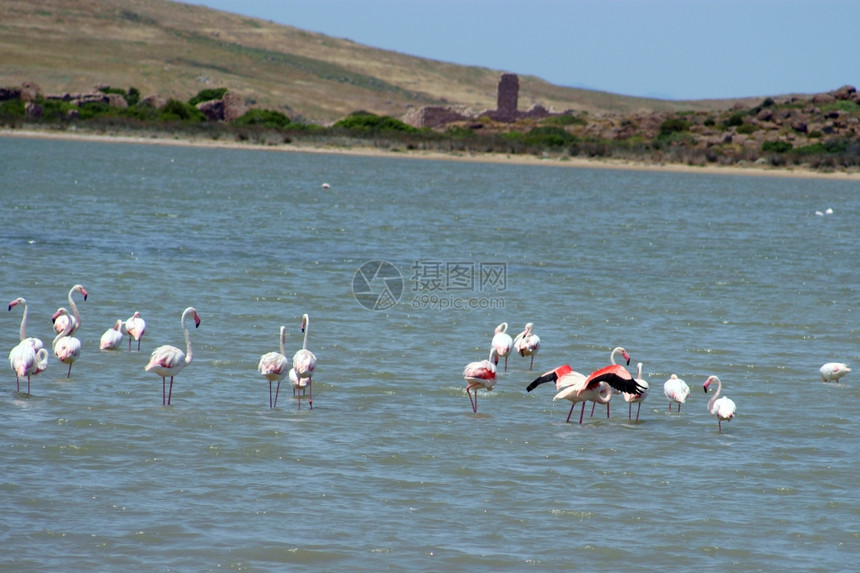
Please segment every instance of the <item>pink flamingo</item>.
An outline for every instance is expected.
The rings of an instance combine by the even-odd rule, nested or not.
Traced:
[[[838,363],[832,362],[822,365],[819,371],[822,378],[823,382],[833,381],[838,383],[840,378],[850,372],[852,370],[844,363]]]
[[[498,326],[496,327],[491,344],[496,351],[495,363],[497,366],[499,358],[505,358],[504,371],[507,371],[507,365],[508,357],[513,346],[513,339],[506,333],[508,326],[508,322],[503,322]]]
[[[643,365],[640,361],[637,365],[637,373],[634,379],[637,384],[643,389],[640,394],[626,393],[622,393],[623,398],[628,404],[628,420],[631,420],[632,416],[632,403],[638,403],[636,420],[638,423],[641,404],[647,397],[649,390],[649,385],[647,381],[642,378],[642,369]]]
[[[495,347],[490,350],[488,359],[480,361],[471,362],[464,367],[463,375],[468,384],[466,390],[468,396],[474,413],[477,413],[477,400],[478,396],[477,391],[482,388],[491,392],[496,383]],[[474,388],[474,400],[471,392]]]
[[[258,366],[259,371],[269,382],[270,408],[276,407],[280,384],[286,375],[289,367],[289,363],[285,353],[286,326],[280,326],[279,337],[280,353],[276,352],[269,352],[261,356]],[[272,383],[276,381],[277,385],[273,402],[272,395]]]
[[[66,378],[70,378],[70,374],[73,363],[79,358],[81,351],[81,343],[79,339],[71,335],[74,323],[70,320],[67,320],[63,331],[58,334],[53,341],[53,347],[54,353],[59,361],[69,366]],[[68,312],[65,308],[61,308],[51,317],[55,323],[59,318],[63,316],[71,318]]]
[[[56,334],[64,331],[67,322],[73,326],[68,334],[72,334],[80,328],[80,315],[76,304],[73,299],[72,295],[76,292],[81,293],[85,302],[89,293],[79,284],[72,286],[68,294],[68,300],[73,316],[67,312],[64,316],[59,314],[60,308],[53,316],[63,317],[54,320],[53,327]]]
[[[146,372],[154,372],[163,378],[163,404],[170,405],[174,376],[192,362],[192,348],[190,335],[185,323],[188,316],[193,317],[195,328],[199,327],[201,321],[195,308],[189,307],[182,312],[180,323],[184,334],[186,345],[186,353],[176,347],[169,345],[164,345],[157,348],[152,352],[149,362],[145,367]],[[166,379],[169,375],[170,379],[170,388],[165,401],[165,391]]]
[[[729,421],[735,416],[736,410],[736,406],[734,402],[727,397],[718,398],[721,392],[721,381],[717,376],[713,375],[707,379],[703,385],[705,393],[708,393],[709,387],[712,383],[716,383],[717,389],[715,393],[708,403],[708,409],[709,413],[717,417],[719,430],[721,433],[721,421],[725,420]]]
[[[123,322],[121,319],[117,319],[115,325],[111,328],[105,331],[101,337],[100,342],[100,350],[112,350],[118,348],[122,341],[123,334],[122,331]]]
[[[44,371],[47,365],[48,357],[48,351],[42,347],[38,351],[34,350],[31,344],[25,341],[18,344],[10,351],[9,358],[10,364],[16,375],[16,381],[17,391],[20,392],[20,378],[27,376],[27,394],[30,395],[30,384],[31,376]]]
[[[572,405],[566,420],[568,422],[577,403],[582,402],[582,409],[579,422],[582,423],[586,401],[593,401],[599,403],[607,403],[611,397],[612,389],[635,394],[641,393],[642,389],[632,378],[629,373],[625,376],[614,371],[612,365],[597,371],[586,377],[572,370],[569,365],[563,365],[540,376],[530,384],[531,388],[546,382],[556,382],[556,387],[562,389],[554,396],[553,401],[564,399],[571,401]],[[618,366],[622,371],[627,372],[622,367]]]
[[[140,351],[140,347],[141,339],[145,332],[146,324],[144,320],[140,316],[140,312],[135,311],[132,317],[127,319],[124,324],[125,330],[129,337],[129,352],[131,349],[132,338],[137,341],[138,351]]]
[[[524,326],[524,331],[517,335],[513,340],[514,346],[514,350],[519,353],[522,357],[530,356],[531,358],[529,370],[532,370],[534,358],[540,347],[540,337],[533,333],[534,324],[530,322]]]
[[[611,366],[617,366],[616,359],[616,354],[621,354],[628,366],[630,362],[630,356],[624,347],[616,347],[611,351],[610,358]],[[619,366],[615,371],[615,372],[622,376],[626,373],[629,375],[625,369]],[[606,401],[607,411],[607,419],[610,415],[610,405],[609,400]],[[593,416],[595,408],[598,402],[594,401],[592,409],[591,416]]]
[[[307,386],[309,398],[309,408],[312,408],[312,378],[317,361],[315,355],[307,349],[307,343],[309,331],[309,318],[308,314],[304,314],[302,318],[301,329],[304,334],[302,349],[298,350],[293,356],[292,363],[292,367],[299,382],[294,385],[294,394],[297,387]]]
[[[44,345],[41,339],[33,337],[27,337],[26,333],[28,321],[28,313],[29,315],[27,300],[21,297],[19,297],[9,303],[8,308],[9,312],[14,307],[20,304],[24,304],[24,310],[20,327],[20,341],[23,342],[25,341],[33,347],[34,351],[37,351],[45,346]]]
[[[664,394],[669,400],[669,412],[672,412],[672,403],[677,403],[678,407],[677,411],[680,412],[681,406],[690,394],[690,390],[685,381],[679,378],[676,374],[672,374],[668,380],[664,384]]]

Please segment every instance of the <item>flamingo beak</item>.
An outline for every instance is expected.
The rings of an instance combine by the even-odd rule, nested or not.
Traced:
[[[623,353],[623,357],[625,358],[626,362],[627,365],[631,364],[630,363],[631,358],[629,354],[625,350]]]

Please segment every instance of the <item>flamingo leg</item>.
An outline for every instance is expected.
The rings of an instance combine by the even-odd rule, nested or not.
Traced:
[[[172,375],[171,378],[168,395],[167,404],[168,405],[170,405],[171,401],[172,393],[172,389],[174,378]]]
[[[718,430],[721,434],[721,420],[718,419]]]
[[[312,409],[312,379],[309,378],[308,383],[309,406],[310,409]]]
[[[272,399],[272,383],[273,382],[269,381],[269,385],[270,403],[270,408],[274,407],[273,406]]]
[[[70,374],[72,366],[72,362],[71,364],[70,362],[67,374],[67,378],[70,378]]]
[[[138,351],[140,351],[140,347],[141,341],[140,339],[137,340],[138,344]]]
[[[279,380],[277,385],[276,388],[274,402],[274,403],[275,408],[277,404],[278,394],[279,394],[280,380]],[[270,395],[271,393],[271,382],[270,384]]]
[[[583,402],[582,405],[582,407],[580,419],[579,423],[581,424],[583,420],[585,404],[585,402]]]
[[[28,383],[27,388],[27,394],[29,397],[30,393],[30,377],[28,374],[27,381]]]
[[[593,402],[592,410],[591,413],[590,417],[593,417],[596,406],[596,402]]]
[[[534,354],[532,354],[531,357],[530,366],[529,370],[531,371],[533,366],[534,356]]]
[[[476,385],[471,384],[467,386],[466,390],[474,413],[477,413],[477,390],[475,390],[474,400],[472,396],[471,389]]]
[[[640,401],[638,405],[637,412],[636,420],[638,423],[639,418],[639,414],[641,409],[641,403]]]
[[[677,411],[679,413],[681,409],[681,404],[679,401]]]
[[[20,392],[20,382],[18,377],[16,375],[16,381],[17,391]]]
[[[506,354],[505,359],[504,371],[506,372],[507,370],[508,357]]]
[[[576,405],[575,401],[572,405],[566,420],[567,424],[568,422],[569,424],[570,418],[575,407],[575,403]]]
[[[669,405],[669,411],[671,414],[672,408],[672,403],[670,400]]]
[[[131,338],[129,335],[129,339],[128,341],[129,343],[128,350],[131,351]]]
[[[166,380],[164,376],[163,379],[163,389],[162,387],[163,393],[162,391],[163,397],[163,405],[166,405]]]
[[[607,407],[607,418],[611,417],[610,416],[610,404],[608,401],[606,405]]]
[[[628,420],[631,420],[632,418],[632,403],[628,403],[629,408],[628,409]],[[638,413],[637,415],[637,420],[638,418]]]

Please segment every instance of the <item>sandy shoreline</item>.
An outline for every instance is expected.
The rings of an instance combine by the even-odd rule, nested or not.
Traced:
[[[364,156],[434,160],[441,161],[463,161],[499,164],[512,164],[583,168],[636,170],[687,173],[780,177],[860,181],[860,172],[822,172],[796,167],[781,168],[758,166],[696,166],[681,164],[659,164],[624,160],[569,157],[539,157],[532,155],[523,155],[440,152],[413,150],[386,151],[370,147],[348,147],[304,145],[300,142],[276,145],[268,145],[201,139],[172,139],[156,137],[138,137],[134,136],[11,129],[0,129],[0,137],[106,142],[250,150],[280,151],[285,152],[342,154]]]

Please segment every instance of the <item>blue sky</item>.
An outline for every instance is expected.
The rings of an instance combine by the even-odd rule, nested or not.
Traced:
[[[535,75],[557,85],[601,90],[618,94],[675,99],[731,98],[831,91],[845,84],[860,86],[860,58],[857,53],[860,24],[860,0],[372,0],[190,0],[186,2],[259,18],[410,55],[528,75]]]

